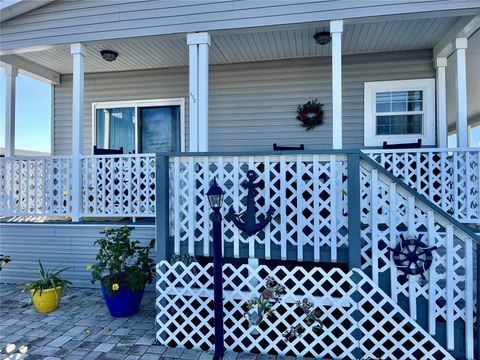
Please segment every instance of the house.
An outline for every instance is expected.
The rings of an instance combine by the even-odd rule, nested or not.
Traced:
[[[137,238],[157,237],[158,273],[158,341],[169,346],[213,348],[210,213],[206,193],[214,176],[226,193],[222,213],[245,211],[247,191],[241,184],[252,169],[261,181],[255,197],[258,215],[272,209],[272,219],[263,230],[249,237],[227,219],[223,223],[225,300],[225,347],[231,350],[332,358],[473,359],[479,357],[478,238],[475,231],[480,219],[480,150],[470,146],[480,112],[480,3],[476,1],[446,1],[386,0],[365,2],[304,0],[94,1],[22,1],[2,2],[1,23],[1,61],[6,73],[6,157],[0,159],[0,229],[2,250],[15,260],[2,274],[2,281],[21,281],[27,276],[22,268],[38,258],[74,266],[69,276],[79,285],[88,285],[88,274],[83,270],[95,253],[93,242],[106,221],[135,222]],[[53,156],[32,157],[15,155],[15,76],[20,71],[53,84]],[[269,275],[287,292],[276,306],[277,314],[252,327],[253,315],[241,306],[262,291]],[[306,132],[297,118],[297,108],[316,98],[323,106],[322,124]],[[296,147],[303,143],[305,150],[272,151],[273,144]],[[188,254],[192,261],[169,264],[171,255]],[[448,148],[447,136],[457,139],[458,148]],[[381,149],[383,143],[397,144],[396,149]],[[107,154],[94,155],[94,147],[107,150]],[[421,140],[421,148],[407,148]],[[43,223],[27,221],[41,216]]]

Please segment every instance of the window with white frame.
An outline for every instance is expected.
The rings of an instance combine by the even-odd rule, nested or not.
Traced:
[[[184,151],[184,98],[177,99],[163,99],[105,102],[92,104],[93,132],[93,144],[102,149],[122,149],[124,153],[146,153]]]
[[[364,136],[364,146],[382,146],[384,141],[394,144],[415,142],[420,138],[423,145],[435,145],[435,79],[416,79],[414,80],[384,81],[378,82],[366,82],[364,88],[364,119],[365,123]]]

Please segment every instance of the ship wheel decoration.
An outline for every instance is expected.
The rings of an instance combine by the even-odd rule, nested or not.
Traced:
[[[432,251],[437,249],[437,246],[430,247],[421,240],[424,234],[420,234],[417,238],[411,238],[405,239],[402,233],[400,236],[400,241],[395,248],[388,248],[393,254],[393,260],[397,268],[405,274],[405,276],[410,275],[421,275],[422,280],[425,280],[424,273],[429,269],[432,264],[433,257],[432,255]]]

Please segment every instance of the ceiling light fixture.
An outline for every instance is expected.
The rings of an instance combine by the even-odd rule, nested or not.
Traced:
[[[321,45],[325,45],[331,42],[331,36],[330,32],[324,31],[321,32],[318,32],[313,36],[317,44]]]
[[[114,51],[110,50],[104,50],[100,51],[101,54],[103,59],[109,62],[115,61],[118,56],[118,53]]]

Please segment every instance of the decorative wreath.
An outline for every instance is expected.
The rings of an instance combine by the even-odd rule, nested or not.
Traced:
[[[432,251],[436,250],[437,246],[430,247],[421,240],[424,234],[420,234],[417,238],[411,238],[405,239],[402,233],[399,242],[395,248],[388,248],[393,254],[393,260],[398,269],[406,275],[421,275],[421,279],[425,279],[424,273],[429,269],[432,264],[433,258]]]
[[[302,126],[306,128],[307,131],[312,129],[317,126],[324,124],[323,109],[323,105],[317,100],[319,99],[314,99],[302,105],[298,105],[297,110],[297,120],[302,121]]]

